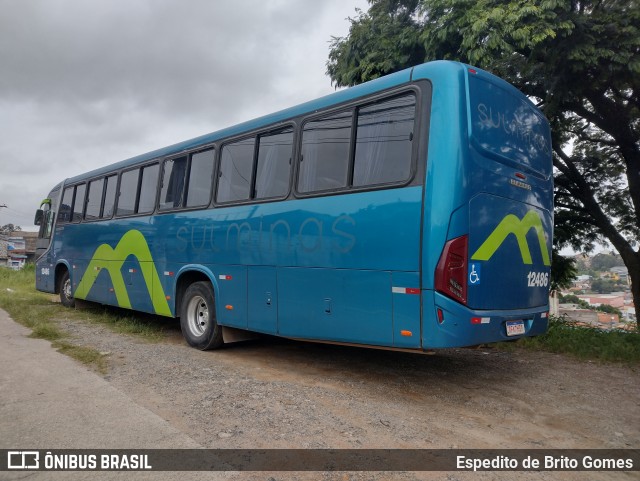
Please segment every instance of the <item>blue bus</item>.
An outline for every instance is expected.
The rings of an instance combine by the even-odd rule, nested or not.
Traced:
[[[37,290],[59,294],[63,305],[72,307],[77,299],[178,318],[188,345],[207,350],[260,333],[297,339],[416,351],[508,340],[545,333],[548,321],[548,297],[553,222],[551,141],[548,122],[529,99],[506,82],[482,70],[456,62],[430,62],[266,116],[69,178],[54,187],[35,215],[40,228],[36,276]]]

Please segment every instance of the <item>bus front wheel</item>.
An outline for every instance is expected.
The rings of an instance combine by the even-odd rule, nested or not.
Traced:
[[[181,302],[180,324],[183,335],[189,345],[198,349],[203,350],[214,349],[219,347],[223,344],[222,331],[221,327],[216,323],[215,305],[215,301],[210,282],[195,282],[188,287]]]
[[[70,280],[69,271],[65,270],[60,280],[59,287],[59,292],[61,303],[66,307],[74,307],[75,301],[72,292],[72,285]]]

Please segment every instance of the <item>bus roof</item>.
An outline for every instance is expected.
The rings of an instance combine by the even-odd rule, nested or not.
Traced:
[[[410,82],[415,68],[418,78],[427,78],[430,73],[457,72],[461,71],[462,64],[451,61],[434,61],[410,68],[340,91],[264,116],[188,140],[155,150],[81,174],[67,179],[65,183],[72,183],[101,176],[108,173],[151,160],[168,156],[207,145],[224,138],[229,137],[270,125],[275,124],[331,106],[340,104],[363,96]]]

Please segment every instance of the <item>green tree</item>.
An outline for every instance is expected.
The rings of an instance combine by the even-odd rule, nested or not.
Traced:
[[[337,86],[352,85],[426,61],[436,59],[460,60],[486,69],[507,80],[536,101],[551,123],[555,170],[555,246],[591,250],[596,242],[608,240],[620,254],[629,271],[637,316],[640,320],[640,152],[640,5],[638,0],[370,0],[370,8],[351,19],[349,35],[344,38],[333,38],[326,71]]]
[[[620,320],[621,319],[623,318],[622,312],[619,309],[607,304],[602,304],[597,307],[596,306],[596,311],[604,312],[606,313],[613,314],[617,314]]]
[[[561,295],[559,299],[561,303],[566,303],[575,304],[579,307],[583,309],[591,309],[591,307],[587,302],[582,299],[581,299],[574,295],[570,295],[564,296]]]
[[[551,289],[554,290],[566,289],[572,286],[572,282],[575,278],[577,274],[576,264],[574,258],[561,256],[554,250],[552,253],[552,264],[553,268],[551,271]]]
[[[613,267],[622,265],[622,259],[618,256],[612,254],[600,253],[593,257],[591,264],[592,269],[599,271],[607,271]]]
[[[610,293],[614,291],[614,282],[610,279],[594,279],[591,284],[592,291],[602,294],[606,294]]]
[[[7,224],[0,227],[0,234],[5,235],[10,235],[12,232],[17,231],[21,231],[21,227],[13,224]]]

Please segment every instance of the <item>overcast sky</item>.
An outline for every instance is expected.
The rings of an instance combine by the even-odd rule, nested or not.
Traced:
[[[40,202],[54,185],[65,178],[322,96],[334,90],[325,70],[331,36],[345,36],[356,7],[367,10],[367,0],[0,0],[0,206],[0,226],[9,223],[34,231],[33,216]]]

